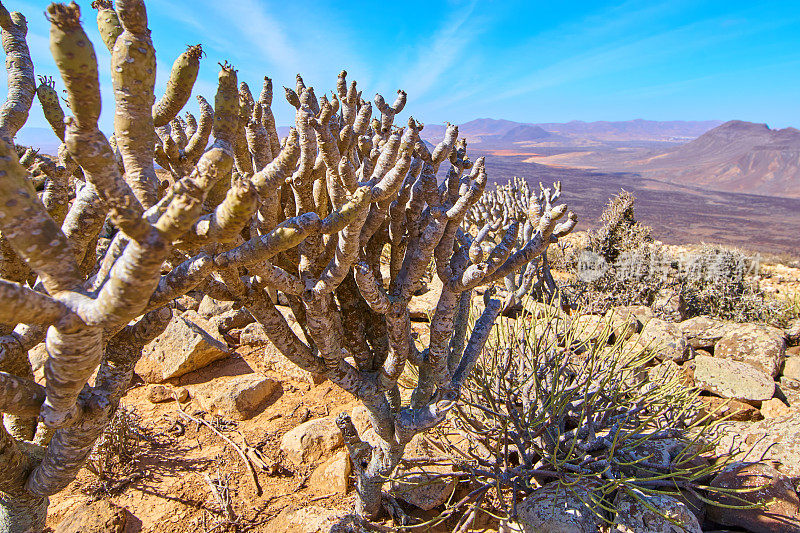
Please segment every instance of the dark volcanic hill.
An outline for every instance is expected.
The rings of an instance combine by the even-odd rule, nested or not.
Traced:
[[[695,140],[664,153],[630,163],[629,170],[640,172],[645,176],[677,183],[725,191],[767,195],[800,197],[800,130],[793,128],[773,130],[766,125],[740,121],[731,121],[705,133]]]

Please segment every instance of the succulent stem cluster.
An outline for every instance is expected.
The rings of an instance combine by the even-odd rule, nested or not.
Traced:
[[[171,318],[170,302],[192,289],[239,304],[251,313],[277,348],[296,365],[327,378],[365,403],[380,442],[376,447],[361,441],[347,416],[339,419],[358,475],[359,512],[371,518],[381,511],[381,488],[414,435],[440,423],[454,405],[503,305],[486,290],[484,310],[471,329],[468,321],[473,289],[517,273],[575,225],[574,215],[559,225],[565,206],[553,207],[550,193],[536,204],[536,219],[499,228],[496,243],[486,247],[486,232],[475,238],[463,229],[464,219],[481,198],[487,179],[483,158],[471,161],[454,125],[431,153],[418,136],[423,126],[412,118],[401,128],[393,122],[407,102],[402,90],[391,106],[378,94],[374,100],[379,116],[342,71],[334,92],[318,97],[299,75],[294,88],[285,88],[286,99],[295,109],[295,124],[286,138],[279,139],[272,110],[272,81],[266,77],[257,100],[232,66],[222,63],[213,106],[200,97],[200,117],[178,115],[190,97],[203,52],[192,46],[174,62],[165,93],[155,99],[155,53],[143,0],[97,1],[97,23],[111,59],[114,94],[114,133],[108,139],[99,128],[100,90],[96,55],[82,25],[77,4],[50,4],[50,48],[64,85],[71,116],[65,116],[50,78],[36,86],[22,15],[0,10],[0,24],[9,73],[9,96],[0,113],[0,251],[0,324],[0,409],[4,417],[0,443],[0,531],[42,530],[47,499],[71,483],[120,402],[145,344],[161,333]],[[408,309],[413,292],[432,259],[443,286],[424,351],[415,346]],[[56,161],[34,152],[18,155],[12,140],[24,123],[35,93],[56,135],[63,141]],[[419,378],[410,400],[402,401],[397,381],[408,363],[417,367]],[[44,385],[35,382],[29,349],[45,342]],[[287,300],[305,338],[301,340],[276,306],[279,294]],[[107,247],[97,245],[103,227],[113,236]],[[159,183],[156,164],[172,177]],[[381,256],[388,257],[388,277],[381,272]],[[436,175],[446,165],[441,184]]]
[[[515,224],[521,226],[518,236],[518,245],[525,243],[537,232],[541,233],[551,222],[552,217],[561,217],[566,211],[566,204],[555,205],[561,197],[561,182],[555,183],[552,189],[539,185],[539,192],[532,191],[524,179],[514,177],[505,184],[497,184],[495,190],[487,192],[473,205],[464,220],[464,227],[468,230],[473,228],[477,233],[473,243],[475,254],[479,254],[490,236]],[[546,253],[542,253],[516,271],[505,276],[505,285],[509,295],[505,302],[504,311],[514,310],[518,311],[524,297],[529,294],[542,301],[551,302],[558,296],[558,287],[551,273]],[[566,222],[559,225],[553,235],[556,239],[564,236],[573,230],[577,221],[576,216],[570,212]]]

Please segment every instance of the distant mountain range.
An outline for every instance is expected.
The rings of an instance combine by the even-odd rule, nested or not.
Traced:
[[[572,140],[585,140],[605,142],[631,141],[684,142],[695,138],[709,130],[720,125],[722,121],[653,121],[640,119],[625,121],[602,121],[592,122],[574,121],[563,123],[521,123],[508,120],[483,118],[470,121],[459,125],[459,135],[465,137],[472,143],[505,144],[512,142],[552,142]],[[430,140],[441,138],[445,128],[443,125],[431,124],[423,129],[422,136]]]
[[[800,130],[793,128],[772,130],[767,125],[733,120],[717,126],[689,142],[665,148],[656,146],[637,147],[608,145],[586,149],[565,148],[551,155],[532,155],[524,161],[563,168],[576,168],[609,172],[628,172],[662,181],[719,191],[735,192],[773,196],[800,197]],[[527,148],[518,152],[526,152],[531,149]]]

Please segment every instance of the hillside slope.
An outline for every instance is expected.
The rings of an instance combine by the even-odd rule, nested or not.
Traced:
[[[793,128],[773,130],[766,125],[740,121],[729,121],[686,144],[656,156],[630,162],[628,170],[638,171],[649,177],[685,184],[726,191],[768,195],[800,197],[800,130]]]

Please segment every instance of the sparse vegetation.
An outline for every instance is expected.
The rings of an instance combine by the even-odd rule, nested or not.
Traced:
[[[565,292],[585,309],[597,312],[604,312],[613,307],[623,305],[641,305],[652,306],[665,294],[679,300],[685,317],[705,315],[738,322],[760,322],[786,327],[790,320],[798,317],[795,302],[767,294],[759,288],[760,256],[747,254],[736,249],[712,245],[701,245],[677,254],[670,248],[650,239],[650,229],[636,221],[633,215],[633,196],[624,192],[611,200],[603,214],[604,226],[589,235],[589,247],[581,251],[571,250],[568,255],[562,253],[564,267],[575,275],[575,280],[565,287]]]
[[[715,440],[715,418],[702,411],[698,391],[686,385],[684,373],[673,362],[658,362],[656,346],[645,347],[633,338],[614,336],[608,323],[582,322],[580,311],[568,317],[549,306],[550,311],[537,318],[525,312],[516,319],[501,319],[494,329],[466,387],[464,404],[457,407],[450,430],[443,430],[442,442],[456,443],[448,448],[458,468],[469,474],[469,496],[458,502],[462,519],[457,530],[466,532],[477,515],[472,506],[515,523],[520,503],[537,488],[556,483],[565,491],[584,501],[603,523],[615,520],[614,498],[623,491],[647,507],[647,496],[668,495],[684,501],[697,513],[709,497],[707,481],[730,461],[719,457],[707,458]],[[451,508],[442,518],[457,512]]]
[[[144,433],[147,429],[142,426],[141,418],[135,410],[126,408],[118,408],[111,421],[95,444],[86,464],[86,468],[96,475],[100,481],[114,480],[130,474],[141,466],[137,464],[138,457],[142,452],[141,447],[146,445],[147,438]]]

